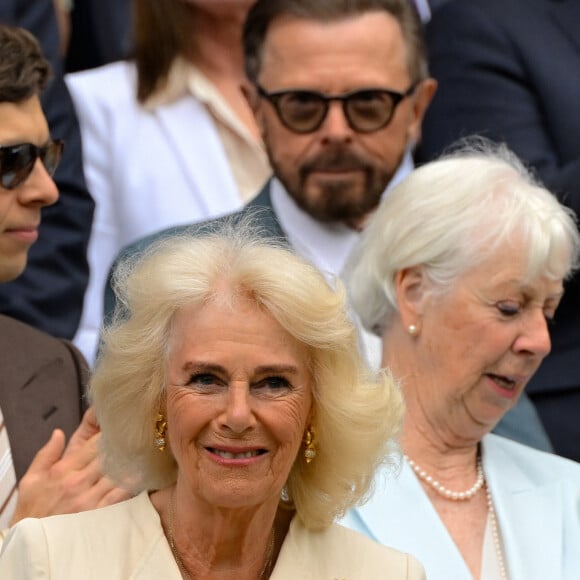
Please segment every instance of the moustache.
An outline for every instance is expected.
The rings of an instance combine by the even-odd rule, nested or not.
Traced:
[[[304,174],[316,171],[336,171],[359,170],[367,170],[368,164],[356,154],[351,151],[339,150],[334,151],[326,151],[317,155],[311,159],[307,160],[302,166],[301,171]]]

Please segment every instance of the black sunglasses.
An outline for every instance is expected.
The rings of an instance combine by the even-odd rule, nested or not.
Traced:
[[[36,160],[40,158],[48,173],[52,176],[56,169],[61,158],[64,146],[64,141],[60,140],[51,140],[46,145],[39,147],[29,143],[24,143],[12,145],[0,146],[0,182],[2,187],[6,189],[14,189],[24,182],[32,173]]]
[[[326,95],[320,92],[305,90],[287,90],[268,92],[261,86],[257,85],[258,94],[272,104],[280,120],[285,127],[296,133],[308,133],[316,131],[323,123],[327,115],[330,102],[339,100],[342,104],[343,111],[349,125],[354,131],[365,133],[374,132],[386,126],[391,120],[398,104],[404,99],[413,93],[417,86],[417,82],[411,85],[408,90],[402,93],[386,89],[374,88],[366,88],[338,95]]]

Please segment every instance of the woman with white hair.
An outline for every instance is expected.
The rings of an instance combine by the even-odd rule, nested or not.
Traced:
[[[371,502],[350,512],[344,523],[381,542],[413,553],[424,563],[429,580],[578,579],[580,563],[580,465],[490,434],[492,428],[515,403],[550,348],[549,325],[563,293],[563,283],[578,261],[579,237],[573,216],[535,180],[506,148],[468,147],[416,170],[388,196],[370,223],[351,262],[348,283],[354,306],[365,326],[383,337],[383,363],[400,381],[407,407],[402,439],[405,461],[398,480],[381,480]]]
[[[376,466],[393,464],[393,437],[399,432],[403,400],[388,374],[369,375],[356,347],[356,332],[348,317],[343,291],[331,289],[320,272],[285,249],[238,230],[190,238],[170,238],[153,249],[135,265],[128,264],[120,273],[121,315],[105,335],[103,348],[90,388],[102,434],[102,442],[109,473],[122,481],[131,480],[139,494],[131,500],[101,510],[42,520],[26,519],[13,528],[0,557],[0,577],[24,579],[52,578],[125,580],[222,579],[362,579],[424,580],[423,568],[413,557],[385,547],[333,523],[335,518],[366,497]]]

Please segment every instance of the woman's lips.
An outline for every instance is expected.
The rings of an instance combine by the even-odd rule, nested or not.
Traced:
[[[207,446],[205,448],[209,455],[213,460],[221,465],[228,466],[246,466],[261,460],[262,457],[267,454],[267,450],[262,448],[257,448],[255,447],[242,449],[238,448],[233,448],[215,447]]]
[[[525,384],[525,378],[521,376],[511,375],[503,375],[491,373],[486,374],[498,392],[504,397],[511,398],[519,394],[520,390],[518,386]]]
[[[264,450],[255,450],[238,452],[234,452],[217,449],[212,448],[208,448],[209,451],[225,459],[244,459],[248,458],[255,457],[264,453]]]

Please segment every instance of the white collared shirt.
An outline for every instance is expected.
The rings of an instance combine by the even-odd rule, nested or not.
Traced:
[[[318,268],[332,285],[336,277],[340,277],[349,255],[361,234],[343,223],[324,223],[315,219],[299,207],[278,179],[273,178],[270,189],[271,201],[275,212],[292,248],[302,257]],[[382,349],[380,338],[363,329],[356,314],[352,311],[351,316],[359,328],[363,351],[371,368],[379,369]],[[396,173],[383,194],[383,198],[396,185],[408,175],[413,168],[412,153],[407,152]]]

